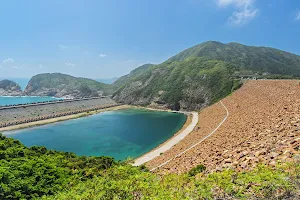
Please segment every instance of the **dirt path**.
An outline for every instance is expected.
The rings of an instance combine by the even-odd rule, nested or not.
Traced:
[[[142,156],[135,160],[134,166],[138,166],[143,164],[159,156],[163,153],[170,149],[175,145],[185,138],[189,133],[191,133],[197,124],[198,122],[198,113],[196,112],[192,112],[191,114],[193,115],[191,124],[187,127],[181,132],[160,147]],[[186,114],[190,114],[186,112],[185,112],[183,113]]]
[[[192,149],[201,143],[215,133],[224,122],[225,122],[229,115],[229,112],[225,105],[224,105],[222,101],[220,101],[220,102],[226,111],[226,115],[225,117],[217,127],[209,134],[200,140],[200,141],[193,145],[188,148],[180,153],[176,155],[170,159],[156,167],[153,168],[149,171],[154,171],[159,168],[165,165],[177,157],[179,157],[188,151]]]

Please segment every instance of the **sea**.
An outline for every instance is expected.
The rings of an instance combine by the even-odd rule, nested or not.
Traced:
[[[10,105],[19,104],[32,103],[36,102],[51,101],[58,100],[61,98],[47,97],[29,96],[0,96],[0,106]]]

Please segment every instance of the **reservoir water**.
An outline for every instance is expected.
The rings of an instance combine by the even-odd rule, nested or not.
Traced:
[[[42,97],[26,96],[14,97],[0,96],[0,106],[8,105],[19,104],[30,103],[37,102],[50,101],[57,100],[57,98],[51,97]]]
[[[4,133],[5,135],[19,140],[27,146],[33,146],[35,145],[44,146],[51,149],[77,153],[77,155],[96,156],[111,156],[118,160],[123,160],[129,157],[135,158],[144,154],[173,136],[177,131],[181,129],[186,120],[186,116],[182,114],[176,113],[153,111],[144,109],[126,109],[122,110],[104,112],[99,114],[73,120],[66,121],[48,125],[32,128],[11,132]]]

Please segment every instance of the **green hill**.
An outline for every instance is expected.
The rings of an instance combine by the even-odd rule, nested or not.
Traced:
[[[260,47],[248,46],[237,43],[231,43],[225,44],[218,42],[213,41],[209,41],[195,46],[183,51],[176,55],[170,58],[167,62],[180,61],[190,57],[204,57],[215,60],[219,60],[237,65],[243,69],[251,71],[254,73],[267,73],[274,74],[289,75],[300,76],[300,56],[290,53],[276,49],[267,47]]]
[[[286,52],[271,48],[263,47],[255,47],[247,46],[236,43],[225,44],[218,42],[206,42],[183,51],[159,65],[152,65],[148,67],[141,67],[137,69],[137,72],[133,71],[116,82],[119,89],[114,94],[114,99],[120,102],[130,104],[159,106],[166,107],[173,109],[197,110],[212,103],[229,94],[241,84],[240,77],[247,75],[262,78],[295,78],[300,77],[300,56]]]
[[[128,83],[131,80],[137,77],[143,73],[148,69],[156,65],[150,64],[145,64],[133,70],[127,75],[121,77],[116,80],[113,84],[114,87],[117,88],[121,87]]]
[[[111,94],[113,92],[110,85],[98,82],[97,81],[85,78],[80,78],[58,73],[46,73],[44,74],[39,74],[31,78],[24,92],[26,95],[37,96],[44,96],[67,97],[91,97]]]

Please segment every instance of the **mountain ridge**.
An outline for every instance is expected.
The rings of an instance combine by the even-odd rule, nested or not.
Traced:
[[[139,105],[147,105],[149,106],[188,110],[197,110],[211,104],[224,97],[240,86],[241,82],[240,78],[244,75],[252,76],[250,78],[295,78],[300,77],[300,56],[274,48],[249,46],[233,42],[225,44],[217,41],[208,41],[184,50],[173,56],[164,62],[158,65],[154,65],[145,69],[140,68],[139,73],[132,72],[122,77],[122,86],[118,85],[119,87],[112,97],[118,102]]]

